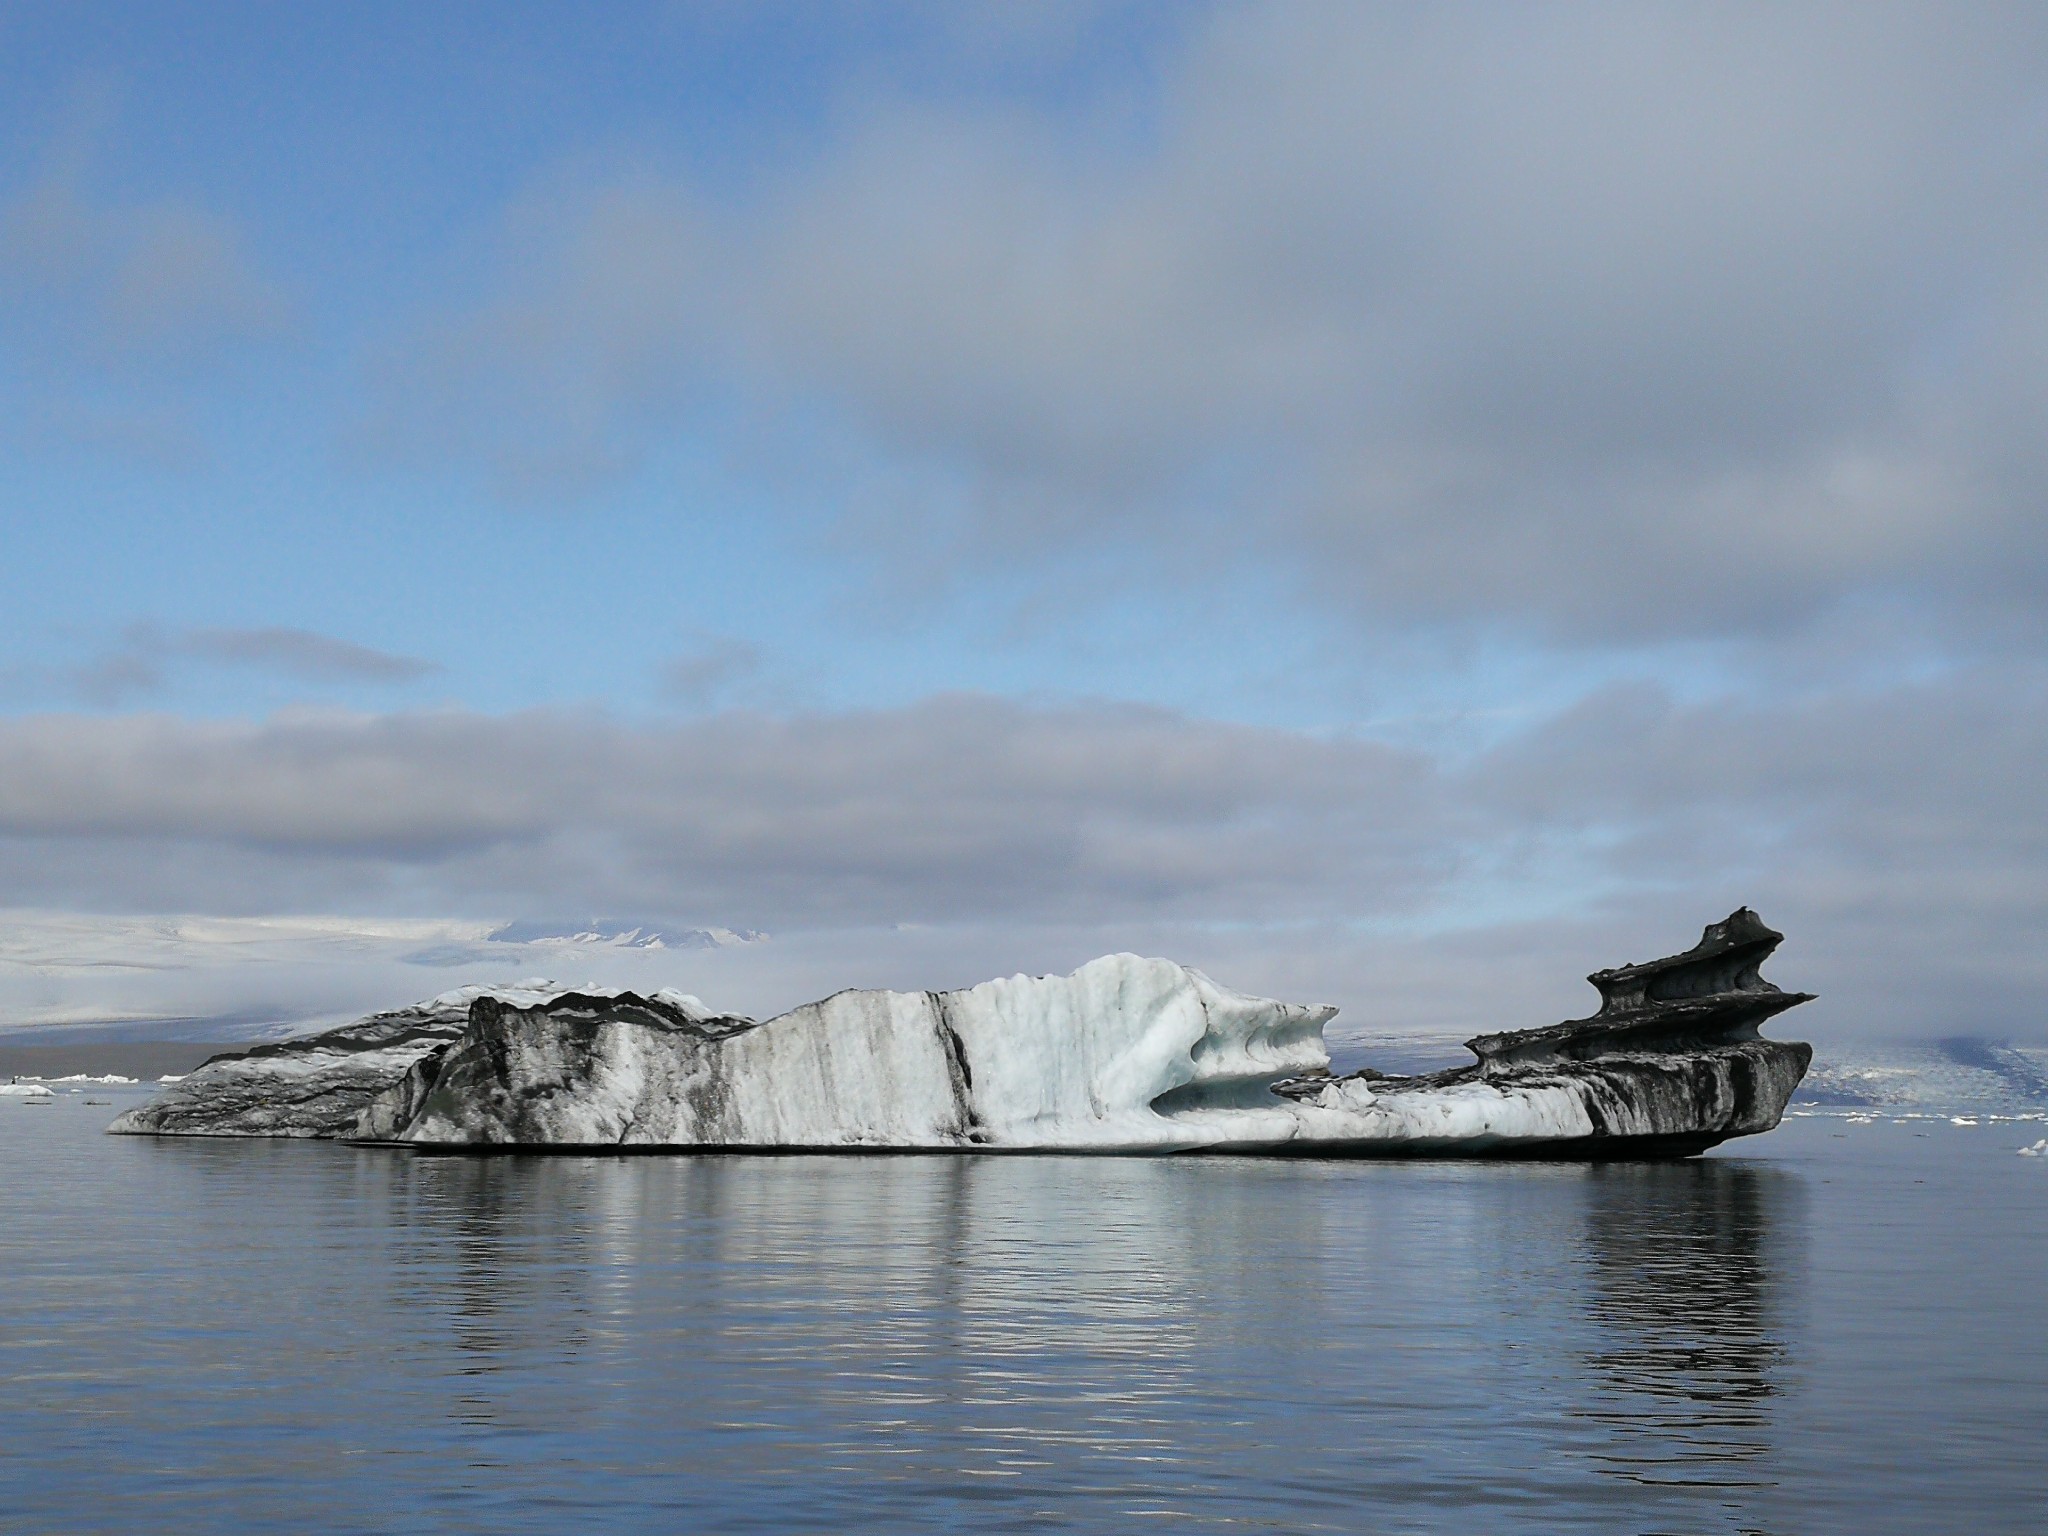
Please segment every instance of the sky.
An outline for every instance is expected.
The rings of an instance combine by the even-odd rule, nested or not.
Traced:
[[[1344,1008],[1335,1032],[1469,1034],[1585,1012],[1587,970],[1674,951],[1740,903],[1788,933],[1773,976],[1823,996],[1798,1019],[1812,1037],[2048,1034],[2048,14],[2029,6],[1149,4],[0,4],[0,1027],[136,1019],[309,1022],[515,976],[681,988],[760,1014],[848,985],[951,986],[1132,949],[1196,963],[1230,986]]]

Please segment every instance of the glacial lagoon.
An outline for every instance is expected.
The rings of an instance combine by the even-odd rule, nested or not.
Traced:
[[[2048,1130],[2040,1121],[1820,1110],[1690,1162],[1609,1165],[962,1156],[439,1157],[329,1143],[107,1138],[101,1129],[138,1089],[0,1101],[0,1529],[81,1532],[1106,1532],[2036,1532],[2047,1527],[2048,1157],[2014,1155]]]

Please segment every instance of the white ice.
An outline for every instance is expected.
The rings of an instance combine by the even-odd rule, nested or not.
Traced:
[[[631,1024],[603,1024],[590,1054],[565,1055],[544,1014],[527,1025],[512,1019],[502,1092],[434,1092],[398,1137],[421,1143],[479,1143],[1068,1148],[1098,1150],[1284,1145],[1292,1142],[1487,1143],[1586,1137],[1596,1129],[1583,1094],[1566,1085],[1497,1086],[1476,1080],[1412,1092],[1377,1092],[1367,1080],[1339,1080],[1305,1103],[1266,1092],[1273,1080],[1328,1067],[1321,1029],[1336,1011],[1242,995],[1173,962],[1122,954],[1095,960],[1066,977],[1015,976],[952,993],[844,992],[720,1041],[685,1046]],[[390,1135],[371,1109],[362,1123],[366,1134]]]

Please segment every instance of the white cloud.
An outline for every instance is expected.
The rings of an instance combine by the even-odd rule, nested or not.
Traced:
[[[494,298],[402,352],[385,400],[421,446],[474,456],[504,485],[548,492],[631,462],[644,441],[735,407],[800,421],[766,452],[815,456],[821,425],[840,432],[833,468],[927,513],[896,528],[903,547],[942,538],[956,561],[1018,563],[1120,540],[1177,572],[1265,560],[1348,613],[1384,621],[1506,624],[1551,637],[1632,641],[1783,630],[1860,593],[1902,590],[1953,609],[1982,587],[2034,608],[2042,585],[2001,576],[2043,564],[2040,350],[2015,344],[2048,287],[2040,211],[2048,148],[2031,128],[2048,100],[2048,30],[2026,9],[1657,7],[1414,11],[1290,4],[1223,8],[1162,56],[1150,147],[1096,131],[1115,103],[1062,111],[883,91],[853,98],[826,147],[768,175],[738,204],[650,174],[534,191],[514,217],[506,282]]]

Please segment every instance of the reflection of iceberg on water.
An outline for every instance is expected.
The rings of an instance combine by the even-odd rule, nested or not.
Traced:
[[[1780,1167],[1743,1160],[1707,1160],[1690,1164],[1613,1166],[1591,1172],[1588,1184],[1581,1295],[1592,1327],[1586,1357],[1593,1392],[1573,1413],[1605,1425],[1608,1435],[1591,1454],[1603,1474],[1670,1493],[1681,1488],[1726,1495],[1771,1485],[1766,1463],[1776,1439],[1774,1404],[1788,1358],[1781,1295],[1791,1256],[1785,1245],[1803,1230],[1801,1181]]]
[[[1761,1039],[1758,1025],[1808,996],[1781,992],[1757,974],[1782,937],[1741,908],[1682,955],[1592,975],[1604,1004],[1590,1019],[1471,1040],[1475,1064],[1419,1077],[1330,1073],[1321,1031],[1336,1010],[1247,997],[1166,960],[1110,955],[1063,977],[1013,977],[954,992],[843,992],[764,1022],[715,1014],[682,993],[564,992],[539,983],[459,994],[318,1035],[219,1057],[113,1124],[118,1133],[326,1136],[452,1149],[624,1149],[1226,1151],[1314,1155],[1540,1155],[1585,1157],[1681,1155],[1775,1126],[1811,1058],[1808,1046]]]

